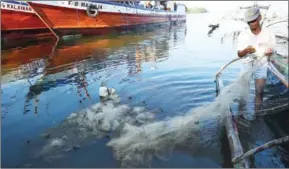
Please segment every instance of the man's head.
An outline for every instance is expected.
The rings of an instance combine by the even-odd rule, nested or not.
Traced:
[[[248,9],[247,9],[245,13],[245,22],[247,22],[249,26],[252,31],[256,30],[260,25],[260,22],[262,18],[262,16],[261,16],[259,8],[253,7]]]

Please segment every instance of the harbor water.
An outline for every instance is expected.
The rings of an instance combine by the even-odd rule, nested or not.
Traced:
[[[195,108],[207,105],[216,99],[215,74],[222,65],[237,57],[234,36],[224,36],[226,29],[217,29],[211,37],[207,35],[212,14],[196,14],[187,16],[187,23],[178,25],[166,25],[157,27],[117,33],[103,36],[67,38],[58,42],[50,40],[24,45],[19,47],[1,50],[1,115],[2,119],[1,128],[1,155],[2,167],[45,167],[49,168],[72,167],[100,167],[107,168],[122,167],[122,162],[117,159],[113,150],[107,144],[113,136],[109,133],[95,133],[82,136],[78,133],[78,126],[67,124],[67,119],[75,116],[82,111],[101,102],[99,95],[99,89],[102,84],[114,89],[117,96],[118,102],[136,110],[140,109],[153,114],[155,119],[160,120],[181,116]],[[222,127],[215,121],[207,123],[205,127],[208,131],[203,142],[193,149],[188,149],[184,147],[175,147],[168,158],[162,158],[152,157],[149,166],[155,168],[162,167],[191,168],[202,167],[207,168],[232,167],[229,147]],[[288,120],[280,120],[276,114],[270,124],[262,120],[252,124],[252,130],[247,137],[239,138],[244,142],[248,142],[250,148],[252,148],[279,137],[272,124],[288,124]],[[255,156],[253,163],[255,167],[285,168],[289,166],[289,149],[280,146],[262,152]],[[225,71],[224,80],[226,85],[234,81],[240,70],[240,65],[236,62]],[[54,147],[48,144],[59,146]],[[283,90],[282,85],[279,90]]]

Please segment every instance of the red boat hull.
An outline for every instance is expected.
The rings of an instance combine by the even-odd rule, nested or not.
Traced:
[[[45,24],[40,20],[36,14],[31,11],[29,12],[22,11],[9,9],[3,9],[2,7],[1,12],[1,33],[3,40],[7,41],[14,40],[30,38],[34,38],[38,39],[44,36],[52,36],[52,34]],[[29,6],[25,7],[29,9]]]
[[[45,23],[56,32],[59,36],[79,34],[86,35],[93,35],[105,34],[114,31],[125,30],[129,28],[139,27],[141,25],[158,24],[162,24],[168,22],[172,22],[185,21],[186,18],[185,15],[166,16],[162,15],[149,15],[131,14],[127,14],[111,12],[103,12],[99,11],[98,15],[96,17],[92,17],[88,16],[86,10],[77,9],[66,7],[43,4],[28,2],[28,3]]]

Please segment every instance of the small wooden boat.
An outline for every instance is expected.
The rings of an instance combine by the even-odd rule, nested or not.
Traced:
[[[238,133],[239,126],[242,121],[238,121],[238,118],[235,116],[231,107],[228,107],[225,118],[225,127],[231,153],[232,161],[234,168],[250,168],[248,158],[245,157],[253,155],[261,151],[284,142],[288,142],[288,136],[286,137],[274,140],[256,148],[246,152],[244,152],[244,149],[239,137],[239,131]],[[288,56],[283,56],[279,54],[274,54],[269,62],[269,69],[279,80],[284,86],[288,88],[288,70],[285,74],[284,70],[288,69]],[[279,94],[273,105],[268,100],[277,96],[274,96],[266,100],[264,100],[263,105],[264,105],[261,111],[262,113],[267,114],[271,112],[284,112],[288,111],[288,90],[285,90],[287,93],[287,98],[286,95],[282,97],[283,94]],[[224,87],[223,83],[223,79],[221,78],[221,74],[223,70],[233,63],[240,60],[240,58],[236,58],[227,64],[221,67],[221,68],[216,74],[216,81],[215,79],[217,96],[221,93]],[[287,60],[287,63],[282,61]]]
[[[229,143],[231,154],[232,160],[232,164],[234,168],[250,168],[249,164],[248,157],[253,155],[272,146],[277,145],[283,142],[288,141],[288,136],[280,139],[273,140],[265,144],[250,150],[244,150],[243,145],[240,140],[238,131],[239,129],[240,123],[242,123],[242,120],[238,120],[234,115],[233,111],[230,106],[226,112],[225,123],[225,127],[227,136]],[[269,62],[269,70],[273,75],[279,82],[277,83],[283,85],[285,89],[288,88],[288,52],[280,54],[277,48],[277,53],[270,57]],[[288,110],[288,98],[281,101],[276,101],[279,103],[273,102],[276,104],[268,104],[270,103],[269,99],[263,101],[264,106],[261,111],[267,113],[274,111],[283,112]],[[237,58],[226,64],[216,73],[216,85],[217,97],[224,87],[222,78],[221,74],[223,70],[231,64],[241,59]],[[269,27],[277,23],[284,22],[288,22],[288,16],[287,21],[283,19],[275,20],[275,21],[269,18],[266,18],[266,13],[263,13],[265,19],[263,20],[264,26]],[[268,10],[270,6],[262,6],[256,3],[255,2],[253,6],[257,6],[262,9]],[[281,39],[278,35],[275,37],[280,39],[285,40],[288,45],[288,37],[281,36]],[[246,9],[252,6],[246,7],[240,7],[241,10]],[[280,44],[282,49],[286,44]],[[220,21],[212,25],[219,25]],[[209,32],[211,33],[214,31],[213,29]],[[238,20],[243,20],[239,18]]]

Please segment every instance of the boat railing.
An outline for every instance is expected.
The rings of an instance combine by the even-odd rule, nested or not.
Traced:
[[[91,2],[99,3],[103,3],[111,5],[118,5],[126,7],[140,9],[152,11],[156,11],[156,10],[160,12],[178,12],[173,10],[172,11],[164,10],[165,9],[160,9],[157,7],[152,6],[151,8],[149,7],[145,7],[147,6],[136,3],[133,3],[135,2],[130,3],[127,1],[114,1],[98,0],[92,0]]]

